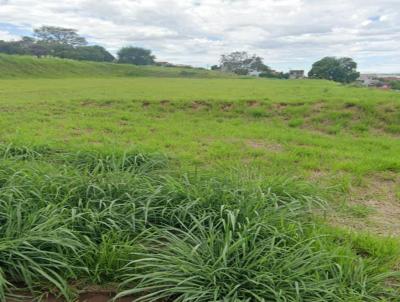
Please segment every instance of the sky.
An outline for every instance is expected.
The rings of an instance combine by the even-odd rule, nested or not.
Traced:
[[[313,62],[325,56],[348,56],[354,58],[362,72],[372,72],[389,73],[400,72],[400,0],[70,0],[66,1],[44,0],[0,0],[0,40],[12,40],[24,35],[31,35],[33,28],[45,25],[75,28],[92,44],[102,45],[114,54],[123,46],[137,46],[151,49],[159,61],[207,67],[218,63],[220,55],[234,51],[246,51],[263,57],[266,64],[277,70],[302,69],[309,70]]]

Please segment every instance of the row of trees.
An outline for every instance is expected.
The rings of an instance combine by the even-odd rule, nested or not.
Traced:
[[[246,52],[240,52],[238,51],[222,55],[220,61],[220,65],[215,65],[210,68],[214,70],[220,70],[224,72],[231,72],[240,75],[256,75],[261,77],[276,78],[288,78],[290,74],[276,71],[265,65],[262,58],[256,55],[251,55]],[[345,83],[350,83],[356,80],[361,75],[357,71],[357,63],[353,61],[353,59],[345,57],[344,58],[326,57],[312,64],[312,68],[308,74],[309,78],[325,79]]]
[[[34,37],[23,37],[17,41],[4,41],[0,40],[0,53],[24,55],[31,55],[39,57],[48,56],[80,60],[103,62],[110,62],[114,61],[120,63],[124,63],[140,65],[150,65],[155,63],[155,56],[152,55],[150,50],[136,47],[125,47],[120,49],[118,53],[118,58],[116,58],[103,47],[96,45],[89,45],[85,38],[79,35],[76,29],[48,26],[44,26],[34,29]]]

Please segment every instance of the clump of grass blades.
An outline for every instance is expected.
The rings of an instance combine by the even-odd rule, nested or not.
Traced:
[[[313,188],[280,178],[270,180],[218,175],[171,176],[164,170],[157,157],[136,154],[104,154],[85,152],[77,153],[40,149],[24,148],[8,148],[0,167],[0,301],[16,284],[25,284],[32,292],[43,286],[54,286],[68,301],[74,298],[68,284],[72,281],[102,284],[110,282],[121,284],[122,295],[140,293],[143,301],[157,301],[161,299],[176,301],[377,301],[382,297],[390,299],[396,295],[386,290],[383,282],[389,275],[372,260],[361,259],[349,246],[339,247],[312,223],[309,211],[312,205],[321,205],[321,200],[313,196]]]
[[[272,210],[268,218],[256,215],[246,220],[241,220],[239,212],[222,209],[218,216],[206,215],[200,219],[194,217],[190,225],[183,224],[178,228],[158,228],[142,246],[142,251],[132,254],[133,261],[129,262],[123,270],[125,280],[122,286],[131,288],[121,292],[119,296],[134,294],[141,294],[139,301],[158,301],[162,299],[172,299],[172,301],[379,301],[379,297],[392,295],[381,286],[383,281],[391,275],[379,272],[379,266],[367,265],[348,249],[328,249],[329,244],[317,233],[311,231],[307,225],[287,218],[285,209]]]
[[[89,172],[95,173],[115,171],[121,171],[145,170],[149,171],[157,169],[165,168],[167,163],[167,157],[161,154],[147,154],[136,150],[124,152],[118,152],[110,154],[104,153],[97,151],[90,151],[70,152],[63,150],[53,149],[47,146],[19,146],[12,144],[0,145],[0,158],[6,159],[23,160],[41,160],[70,165],[80,170],[85,170]]]

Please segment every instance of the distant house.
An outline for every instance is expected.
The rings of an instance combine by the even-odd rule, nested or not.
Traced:
[[[305,77],[304,74],[304,70],[290,70],[289,73],[289,79],[303,79]]]
[[[384,85],[394,81],[400,81],[400,75],[396,74],[361,74],[359,78],[358,77],[357,82],[364,86],[373,87],[383,87]]]
[[[369,87],[373,86],[377,86],[379,85],[381,81],[377,78],[377,75],[373,74],[361,74],[357,80],[361,85]]]

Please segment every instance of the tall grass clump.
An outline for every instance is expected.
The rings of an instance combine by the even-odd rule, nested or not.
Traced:
[[[142,251],[132,253],[132,260],[123,268],[124,276],[123,288],[130,287],[119,295],[141,294],[139,301],[159,301],[159,299],[170,299],[176,301],[379,301],[382,296],[395,301],[396,294],[383,286],[385,280],[393,274],[381,270],[378,263],[370,262],[360,258],[348,247],[339,247],[331,244],[332,237],[326,237],[309,224],[291,219],[291,211],[285,208],[275,208],[271,207],[268,212],[261,215],[257,213],[246,219],[240,218],[240,210],[233,211],[222,208],[219,214],[193,218],[189,224],[183,224],[179,227],[167,227],[159,229],[142,244]]]
[[[138,152],[107,154],[95,152],[69,152],[49,148],[5,146],[1,149],[0,177],[0,300],[22,288],[35,293],[51,288],[56,293],[71,301],[75,299],[77,290],[88,285],[116,284],[120,292],[119,296],[139,295],[139,301],[367,301],[396,300],[396,288],[386,286],[385,280],[397,277],[371,253],[359,256],[350,239],[343,240],[317,226],[312,220],[312,209],[323,204],[313,187],[282,178],[267,179],[237,173],[182,175],[168,173],[168,164],[163,156]],[[374,250],[379,241],[370,245],[362,244],[367,249]]]

